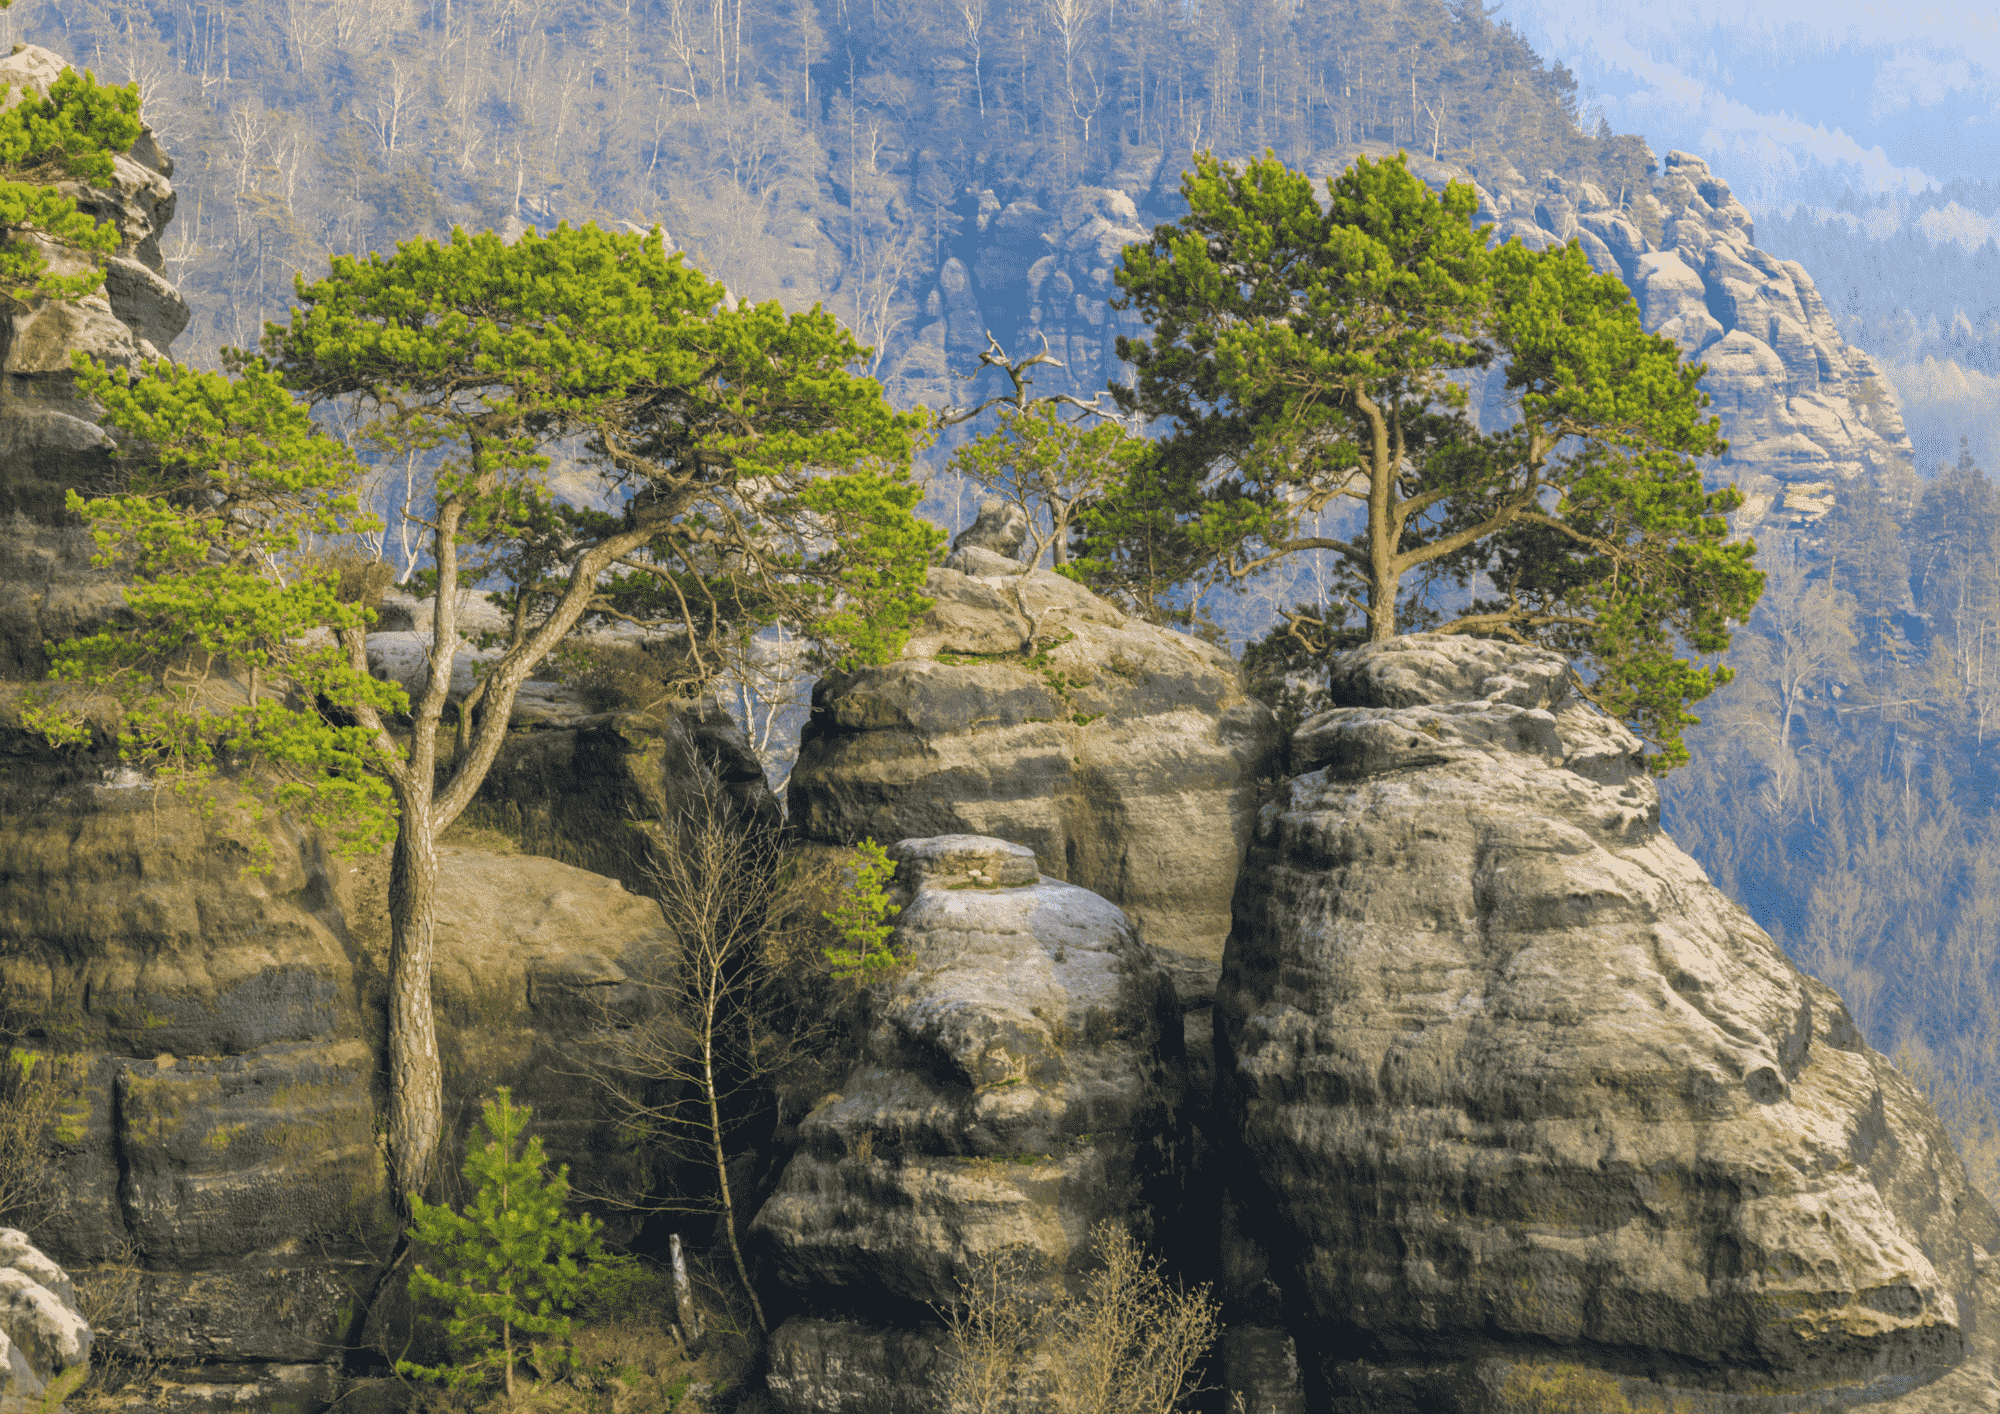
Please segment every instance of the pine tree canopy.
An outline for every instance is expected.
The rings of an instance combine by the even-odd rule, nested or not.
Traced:
[[[1153,332],[1118,343],[1137,379],[1117,392],[1124,407],[1172,423],[1156,458],[1085,516],[1092,544],[1081,570],[1115,580],[1136,551],[1178,542],[1168,561],[1207,581],[1233,582],[1306,553],[1327,556],[1340,599],[1379,641],[1409,622],[1547,644],[1581,662],[1579,682],[1606,709],[1631,720],[1657,745],[1656,770],[1681,763],[1688,706],[1727,680],[1727,670],[1691,660],[1727,648],[1730,624],[1748,616],[1761,584],[1749,542],[1730,542],[1725,514],[1741,502],[1734,488],[1705,489],[1701,464],[1727,450],[1692,366],[1669,340],[1644,333],[1632,297],[1615,277],[1595,274],[1577,244],[1535,253],[1514,242],[1489,250],[1490,228],[1474,228],[1475,192],[1461,183],[1434,193],[1398,160],[1358,162],[1324,188],[1269,156],[1238,171],[1207,156],[1183,181],[1190,214],[1126,250],[1118,284]],[[1472,395],[1497,364],[1513,422],[1490,432],[1474,416]],[[1348,505],[1362,507],[1358,530],[1338,523]]]

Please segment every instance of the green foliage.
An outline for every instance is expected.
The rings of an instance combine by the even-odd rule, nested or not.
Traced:
[[[391,453],[444,453],[435,491],[455,528],[451,552],[510,582],[500,601],[518,613],[510,651],[546,622],[639,621],[676,635],[699,680],[713,679],[758,629],[782,620],[816,642],[828,663],[884,662],[900,651],[943,534],[910,513],[920,495],[907,470],[919,418],[890,410],[878,385],[849,371],[867,352],[822,309],[789,315],[777,303],[729,306],[719,285],[665,251],[661,235],[611,234],[589,226],[504,242],[491,233],[405,242],[393,256],[336,257],[329,278],[300,286],[292,323],[267,329],[264,349],[292,387],[313,399],[358,398],[378,414],[363,429],[373,445]],[[579,435],[588,459],[635,494],[621,513],[559,504],[544,482],[550,442]]]
[[[1761,585],[1750,543],[1730,543],[1726,513],[1741,502],[1733,487],[1705,490],[1700,462],[1726,450],[1698,385],[1703,368],[1684,364],[1672,342],[1643,332],[1631,295],[1615,277],[1595,275],[1578,244],[1535,253],[1514,241],[1489,252],[1468,185],[1433,192],[1398,160],[1358,163],[1327,184],[1323,207],[1310,179],[1269,157],[1238,170],[1203,156],[1184,180],[1190,215],[1127,250],[1118,285],[1153,334],[1118,341],[1138,377],[1117,395],[1126,407],[1176,423],[1158,453],[1086,519],[1091,550],[1080,570],[1116,583],[1115,566],[1156,563],[1204,582],[1234,583],[1303,553],[1329,558],[1337,600],[1365,616],[1372,640],[1394,635],[1414,593],[1421,613],[1448,587],[1490,582],[1496,593],[1463,603],[1440,628],[1538,642],[1585,661],[1584,690],[1653,738],[1656,771],[1683,763],[1687,708],[1728,678],[1689,659],[1726,649],[1730,623],[1747,617]],[[1499,359],[1520,419],[1488,433],[1469,416],[1466,377]],[[1344,530],[1339,511],[1353,505],[1360,528]]]
[[[522,1139],[532,1110],[512,1103],[510,1090],[502,1086],[483,1109],[484,1144],[468,1154],[463,1174],[476,1191],[463,1212],[413,1199],[412,1236],[436,1267],[421,1262],[412,1269],[408,1288],[415,1299],[449,1307],[444,1326],[455,1363],[435,1367],[399,1360],[397,1372],[457,1389],[489,1383],[497,1373],[511,1395],[516,1363],[525,1356],[545,1376],[562,1367],[573,1311],[601,1288],[610,1299],[632,1282],[629,1262],[611,1258],[602,1247],[599,1222],[587,1215],[567,1215],[567,1166],[550,1174],[540,1137]]]
[[[1025,410],[1003,405],[999,413],[1001,427],[959,448],[946,468],[1010,499],[1028,514],[1035,551],[1027,557],[1028,564],[1039,564],[1044,550],[1051,551],[1054,564],[1060,571],[1070,560],[1071,528],[1079,508],[1129,477],[1133,467],[1152,450],[1149,441],[1129,433],[1115,421],[1087,428],[1058,403],[1030,403]]]
[[[117,88],[97,84],[93,74],[66,69],[52,86],[48,99],[26,92],[15,99],[11,88],[0,86],[0,104],[13,103],[0,114],[0,227],[14,233],[32,232],[87,256],[104,256],[118,247],[119,233],[114,223],[97,223],[53,184],[68,179],[101,185],[111,181],[114,155],[126,151],[140,135],[138,84]],[[28,308],[34,299],[75,299],[94,292],[102,283],[101,268],[70,275],[55,274],[34,243],[16,236],[0,244],[0,299],[16,310]]]
[[[396,813],[383,778],[397,749],[378,734],[331,718],[319,704],[397,711],[407,706],[401,689],[375,680],[336,635],[358,635],[370,614],[355,594],[355,575],[309,549],[314,540],[347,535],[362,525],[351,490],[354,464],[342,443],[321,433],[265,366],[254,362],[235,379],[162,361],[132,375],[77,356],[78,386],[105,409],[104,422],[150,450],[116,494],[87,500],[72,489],[68,507],[91,528],[98,565],[127,569],[128,622],[49,645],[52,683],[64,687],[28,704],[23,720],[57,743],[87,740],[86,714],[108,702],[116,712],[119,754],[211,815],[223,799],[216,778],[224,766],[238,766],[236,801],[253,817],[269,804],[332,831],[339,847],[356,854],[377,849],[395,830]],[[268,867],[268,846],[252,835],[252,868]]]
[[[835,908],[822,915],[839,933],[845,945],[825,950],[837,978],[852,979],[895,965],[898,960],[887,942],[895,927],[891,921],[901,909],[891,902],[884,886],[893,877],[896,867],[884,847],[868,837],[855,846],[854,881],[841,890]]]

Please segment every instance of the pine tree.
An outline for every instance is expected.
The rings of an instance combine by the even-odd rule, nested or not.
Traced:
[[[477,1190],[465,1212],[413,1199],[413,1235],[420,1246],[437,1256],[438,1271],[419,1263],[412,1272],[408,1289],[415,1298],[449,1304],[452,1314],[444,1323],[455,1364],[432,1367],[399,1360],[397,1372],[459,1388],[484,1383],[497,1368],[511,1397],[518,1350],[537,1358],[541,1343],[566,1341],[570,1330],[569,1311],[585,1293],[588,1266],[606,1261],[596,1219],[566,1214],[567,1166],[550,1173],[540,1138],[521,1139],[532,1110],[512,1102],[510,1090],[502,1086],[483,1109],[484,1146],[469,1154],[462,1172]]]

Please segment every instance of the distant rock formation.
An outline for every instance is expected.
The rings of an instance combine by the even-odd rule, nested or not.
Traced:
[[[831,1409],[920,1411],[939,1407],[929,1379],[945,1338],[928,1306],[950,1306],[997,1262],[1015,1262],[1031,1298],[1074,1286],[1087,1264],[1093,1225],[1113,1219],[1148,1243],[1166,1236],[1188,1155],[1178,1001],[1168,975],[1154,965],[1117,908],[1085,890],[1039,875],[1033,850],[998,839],[957,835],[898,842],[896,885],[906,900],[896,938],[911,964],[879,989],[862,1057],[800,1124],[796,1150],[750,1231],[765,1268],[799,1311],[773,1334],[768,1386],[781,1414],[812,1414]]]
[[[1993,1259],[2000,1219],[1974,1189],[1928,1105],[1862,1038],[1838,995],[1805,975],[1658,828],[1658,794],[1629,732],[1568,695],[1560,656],[1465,638],[1415,635],[1353,652],[1333,672],[1334,708],[1302,726],[1293,747],[1300,774],[1264,812],[1246,864],[1216,1003],[1219,1126],[1238,1159],[1235,1218],[1263,1273],[1234,1258],[1239,1287],[1257,1275],[1307,1369],[1316,1408],[1486,1413],[1534,1408],[1765,1410],[1875,1406],[1904,1411],[1992,1407]]]
[[[1031,846],[1043,872],[1089,889],[1123,907],[1145,942],[1196,956],[1219,958],[1239,859],[1256,811],[1258,784],[1276,769],[1279,738],[1271,711],[1246,695],[1230,654],[1199,639],[1147,625],[1061,576],[969,547],[929,574],[925,592],[936,600],[899,661],[821,680],[789,786],[790,822],[809,839],[846,844],[948,833],[994,835]]]

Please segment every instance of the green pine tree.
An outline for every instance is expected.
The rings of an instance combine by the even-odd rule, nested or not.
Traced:
[[[543,1367],[542,1344],[566,1342],[570,1331],[569,1312],[586,1293],[590,1267],[607,1264],[596,1219],[566,1214],[567,1167],[550,1174],[540,1138],[521,1140],[532,1110],[512,1102],[510,1090],[502,1086],[483,1109],[484,1145],[469,1154],[462,1172],[476,1187],[475,1197],[463,1212],[413,1199],[413,1234],[420,1247],[435,1255],[437,1270],[419,1263],[412,1272],[408,1289],[415,1298],[449,1305],[451,1314],[444,1323],[454,1364],[433,1367],[399,1360],[397,1372],[459,1388],[485,1383],[496,1369],[511,1397],[516,1360],[524,1353]]]

